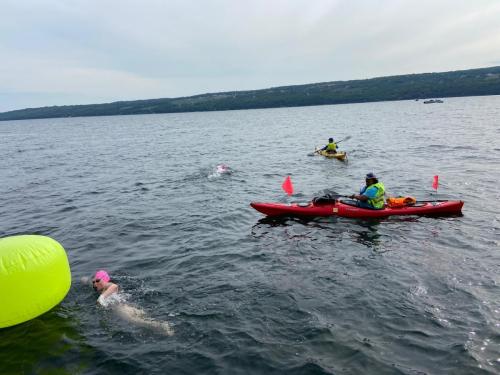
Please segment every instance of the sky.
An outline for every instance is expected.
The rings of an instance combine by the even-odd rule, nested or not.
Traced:
[[[0,0],[0,112],[30,107],[111,102],[115,101],[186,96],[212,92],[260,89],[279,86],[416,73],[449,71],[500,65],[500,0],[199,0],[22,0]]]

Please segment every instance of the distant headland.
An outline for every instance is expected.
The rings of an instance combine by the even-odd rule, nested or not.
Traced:
[[[500,95],[500,66],[494,67],[445,72],[402,75],[356,80],[328,82],[278,87],[257,90],[210,93],[186,97],[125,101],[100,104],[54,106],[16,110],[0,113],[0,121],[48,118],[145,114],[232,110],[338,104],[417,99],[490,95]]]

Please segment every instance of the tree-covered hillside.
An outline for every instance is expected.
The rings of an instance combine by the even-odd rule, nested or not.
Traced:
[[[487,68],[437,73],[402,75],[359,80],[326,82],[320,83],[278,87],[258,90],[211,93],[188,97],[125,101],[102,104],[57,106],[24,109],[0,113],[0,120],[9,120],[66,117],[119,115],[227,110],[302,106],[381,101],[487,95],[500,95],[500,67]]]

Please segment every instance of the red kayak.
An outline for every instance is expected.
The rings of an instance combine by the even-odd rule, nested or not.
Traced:
[[[383,218],[396,215],[414,215],[437,216],[457,215],[461,214],[461,210],[464,203],[463,201],[440,201],[418,202],[414,205],[397,208],[386,208],[378,210],[362,208],[340,201],[332,203],[316,204],[312,202],[304,203],[293,203],[289,204],[277,203],[268,203],[252,202],[250,205],[258,211],[268,216],[285,216],[308,217],[321,217],[336,216],[350,218]]]

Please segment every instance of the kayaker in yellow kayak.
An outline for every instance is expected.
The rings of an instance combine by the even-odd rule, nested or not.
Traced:
[[[377,209],[383,209],[385,204],[384,197],[385,188],[383,183],[379,182],[377,178],[374,173],[368,173],[365,178],[366,184],[360,191],[360,193],[351,195],[350,198],[357,200],[357,206],[362,208]]]
[[[329,142],[326,146],[319,150],[321,151],[325,151],[325,152],[334,154],[337,153],[337,144],[335,143],[333,138],[329,138]]]

